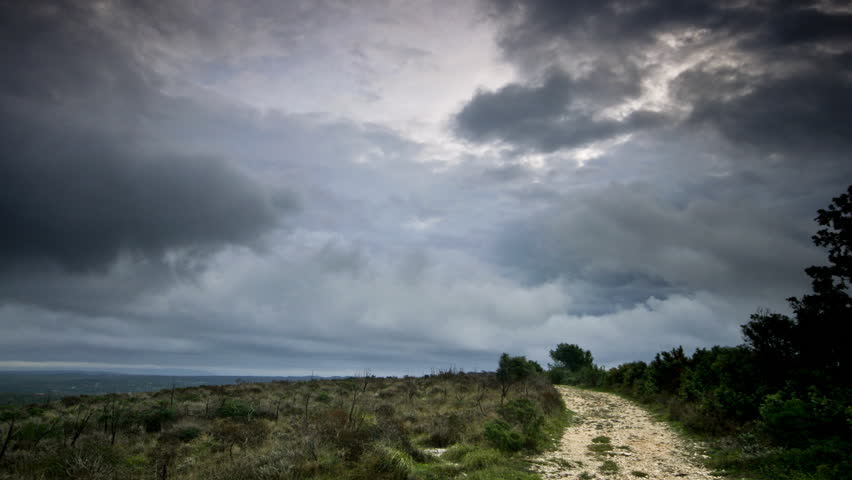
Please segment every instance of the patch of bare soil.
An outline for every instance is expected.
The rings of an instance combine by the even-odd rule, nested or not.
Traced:
[[[567,428],[557,450],[533,459],[533,470],[539,473],[543,479],[629,479],[670,480],[715,478],[701,463],[700,445],[680,437],[665,423],[654,420],[650,414],[636,405],[613,394],[589,391],[571,387],[558,386],[568,408],[576,413],[573,424]]]

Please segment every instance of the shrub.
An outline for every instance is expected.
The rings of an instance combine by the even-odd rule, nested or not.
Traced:
[[[153,433],[160,432],[168,424],[175,420],[177,416],[176,410],[167,407],[163,404],[160,404],[143,412],[140,416],[140,422],[147,433]]]
[[[179,440],[183,442],[189,442],[193,440],[201,435],[201,431],[198,427],[192,426],[188,426],[179,429],[174,432],[175,437]]]
[[[506,463],[506,457],[499,451],[491,449],[480,449],[469,452],[462,459],[461,463],[465,470],[481,470],[491,466],[501,465]]]
[[[429,435],[426,441],[427,445],[435,447],[446,447],[461,440],[466,428],[466,423],[464,419],[461,415],[454,413],[440,416],[434,419],[430,429]]]
[[[228,398],[223,401],[215,413],[216,416],[222,418],[228,418],[246,421],[251,420],[251,419],[255,412],[254,408],[246,403],[236,399],[232,399]]]
[[[498,410],[502,418],[511,424],[520,427],[522,433],[528,437],[537,437],[541,432],[541,428],[544,422],[544,417],[539,408],[531,401],[527,399],[516,399],[509,402]]]
[[[375,445],[372,450],[365,454],[359,463],[359,468],[356,475],[361,478],[382,478],[392,480],[406,480],[413,475],[414,467],[414,462],[408,454],[398,449],[385,445]]]
[[[600,473],[611,474],[618,473],[620,469],[617,463],[611,460],[605,460],[599,468]]]
[[[565,408],[564,402],[561,396],[557,391],[551,389],[543,391],[539,395],[539,402],[543,410],[548,414],[561,410]]]
[[[521,450],[524,445],[524,439],[518,432],[513,430],[510,424],[502,420],[491,420],[484,425],[484,435],[486,439],[491,445],[500,450],[508,452],[515,452]]]
[[[469,444],[456,444],[447,449],[445,453],[442,456],[443,459],[453,462],[459,462],[469,453],[474,451],[478,448]]]

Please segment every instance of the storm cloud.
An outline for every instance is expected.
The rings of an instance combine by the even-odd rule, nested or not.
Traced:
[[[349,374],[368,367],[378,374],[421,374],[437,366],[492,370],[501,351],[523,354],[544,363],[555,342],[583,344],[603,364],[652,358],[654,352],[684,344],[687,349],[740,342],[739,327],[758,306],[786,312],[785,299],[809,288],[803,268],[821,262],[825,254],[811,244],[815,213],[846,187],[852,175],[852,15],[842,2],[581,1],[383,2],[160,2],[39,0],[0,3],[0,329],[0,367],[134,366],[149,371],[195,370],[240,374]]]
[[[579,79],[573,79],[563,72],[555,71],[548,74],[540,85],[524,85],[510,84],[494,92],[480,91],[456,116],[457,127],[462,136],[476,141],[489,140],[500,140],[519,147],[548,152],[552,152],[560,148],[577,146],[664,124],[665,115],[657,112],[647,111],[634,111],[622,118],[596,118],[599,111],[638,94],[635,77],[621,78],[613,71],[595,71]]]
[[[250,242],[277,224],[280,211],[289,205],[220,156],[188,153],[169,147],[169,140],[146,126],[171,113],[168,98],[159,91],[157,75],[141,66],[130,47],[112,37],[93,20],[94,7],[77,6],[76,2],[60,3],[32,2],[18,8],[4,3],[2,17],[5,59],[0,106],[0,227],[5,232],[0,241],[0,267],[4,273],[18,274],[31,269],[59,268],[73,272],[105,271],[123,255],[157,261],[171,250],[186,249],[201,251],[228,244]]]
[[[647,2],[626,7],[617,2],[532,2],[495,0],[484,4],[502,26],[499,41],[506,58],[530,74],[519,82],[475,94],[456,116],[459,134],[473,141],[499,141],[544,152],[587,144],[663,125],[685,128],[710,127],[732,141],[758,148],[767,155],[775,153],[807,155],[846,152],[852,135],[849,103],[852,14],[842,8],[842,2]]]

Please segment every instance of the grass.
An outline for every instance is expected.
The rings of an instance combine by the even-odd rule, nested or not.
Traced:
[[[599,472],[610,474],[619,472],[620,469],[617,463],[611,460],[605,460],[599,468]]]
[[[358,378],[198,387],[137,394],[72,397],[37,406],[0,407],[0,433],[13,429],[10,445],[0,463],[0,480],[71,478],[87,480],[166,478],[170,480],[259,480],[263,479],[420,480],[456,479],[535,480],[525,455],[555,447],[572,418],[555,389],[542,378],[531,381],[525,388],[514,387],[505,403],[521,399],[531,402],[541,421],[538,432],[522,437],[522,451],[506,454],[488,444],[483,425],[502,418],[500,387],[493,373],[446,372],[421,378]],[[424,453],[426,448],[448,448],[440,457]],[[507,417],[509,431],[524,432]]]
[[[604,436],[599,436],[592,439],[592,443],[587,446],[588,450],[595,454],[599,455],[603,455],[609,452],[613,451],[613,447],[611,443],[611,438]]]

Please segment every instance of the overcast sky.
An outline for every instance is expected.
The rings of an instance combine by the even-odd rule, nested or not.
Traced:
[[[0,7],[0,368],[122,368],[165,373],[186,370],[226,374],[350,374],[368,367],[378,375],[418,374],[448,367],[493,370],[502,351],[547,363],[547,350],[561,342],[581,344],[603,365],[650,358],[659,350],[740,344],[740,327],[759,306],[786,313],[786,299],[810,288],[802,268],[823,261],[825,255],[811,244],[815,214],[852,181],[852,10],[846,1],[445,1],[395,0],[313,1],[9,0]]]

